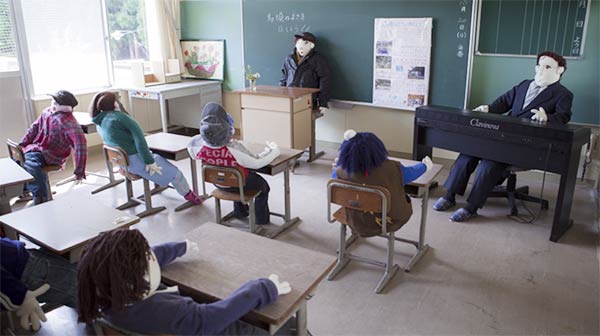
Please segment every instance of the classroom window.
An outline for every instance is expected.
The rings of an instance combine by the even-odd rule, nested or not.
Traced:
[[[0,72],[18,71],[19,67],[17,58],[16,43],[13,32],[13,23],[11,18],[11,14],[9,6],[9,0],[0,0]]]
[[[112,61],[135,60],[149,61],[148,48],[148,41],[146,27],[146,21],[144,0],[106,0],[107,20]]]
[[[21,0],[22,12],[32,77],[34,94],[40,95],[60,89],[77,90],[105,87],[110,86],[109,61],[105,40],[104,25],[101,0],[48,0],[44,1],[34,0]]]

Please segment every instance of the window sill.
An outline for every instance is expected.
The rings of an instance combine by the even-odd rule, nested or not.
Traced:
[[[72,93],[76,96],[83,95],[93,95],[99,92],[114,89],[110,86],[105,87],[93,88],[75,90],[69,91]],[[41,95],[36,95],[31,97],[32,101],[36,102],[39,101],[49,100],[52,98],[47,94],[43,94]]]

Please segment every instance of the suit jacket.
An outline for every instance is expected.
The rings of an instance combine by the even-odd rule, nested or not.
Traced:
[[[489,112],[500,114],[510,111],[509,116],[530,119],[533,114],[531,110],[543,107],[548,117],[548,122],[559,122],[565,124],[570,121],[572,113],[571,109],[573,98],[573,94],[558,82],[550,85],[545,89],[527,106],[523,106],[529,85],[534,80],[525,80],[520,83],[504,94],[496,99],[489,107]]]

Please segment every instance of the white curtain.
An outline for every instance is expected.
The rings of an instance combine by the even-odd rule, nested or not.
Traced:
[[[150,10],[150,14],[154,14],[155,21],[154,30],[155,30],[160,42],[159,49],[159,54],[167,70],[167,59],[178,59],[180,64],[180,69],[183,69],[182,54],[180,44],[180,0],[146,0],[146,3]]]

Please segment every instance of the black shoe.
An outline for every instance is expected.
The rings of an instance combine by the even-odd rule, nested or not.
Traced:
[[[234,218],[241,219],[247,218],[249,215],[249,207],[248,205],[244,205],[241,209],[239,207],[235,208],[234,207],[233,216]]]

